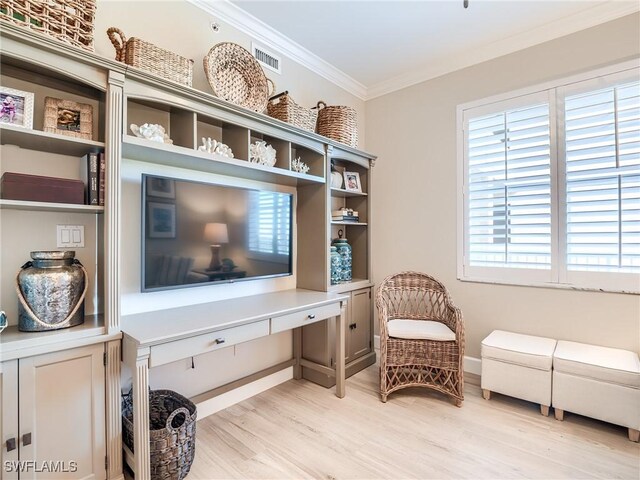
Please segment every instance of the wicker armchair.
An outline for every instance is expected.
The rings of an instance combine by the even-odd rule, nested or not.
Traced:
[[[403,388],[419,386],[431,388],[453,397],[457,406],[461,406],[464,399],[463,388],[464,323],[461,311],[453,305],[447,290],[440,282],[427,274],[409,271],[387,276],[380,285],[376,297],[380,327],[380,390],[382,401],[386,402],[390,393]]]

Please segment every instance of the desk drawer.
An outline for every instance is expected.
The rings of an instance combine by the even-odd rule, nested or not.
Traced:
[[[149,367],[153,367],[216,350],[264,336],[269,335],[269,322],[267,319],[257,322],[192,337],[151,347],[150,350]]]
[[[339,315],[341,311],[340,304],[338,303],[334,303],[332,304],[323,306],[277,317],[271,318],[271,332],[272,334],[291,329],[309,324],[332,317]]]

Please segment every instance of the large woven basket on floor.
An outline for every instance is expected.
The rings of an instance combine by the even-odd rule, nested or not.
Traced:
[[[265,111],[270,94],[270,87],[269,82],[259,64],[250,52],[239,45],[229,42],[224,42],[213,46],[203,60],[205,73],[215,95],[232,103],[261,113]]]
[[[127,40],[122,30],[112,27],[106,31],[116,51],[116,60],[184,85],[192,86],[193,72],[193,61],[146,41],[133,37]]]
[[[313,132],[315,131],[318,113],[317,109],[306,108],[299,105],[288,95],[288,90],[270,98],[267,107],[267,114],[272,117],[306,130]]]
[[[149,392],[150,442],[150,463],[152,480],[168,479],[173,480],[183,480],[189,472],[195,455],[196,427],[196,407],[191,401],[179,394],[170,390],[153,390]],[[124,396],[122,406],[123,440],[133,453],[133,435],[132,392]]]
[[[45,1],[23,0],[0,0],[0,18],[41,33],[47,34],[61,41],[90,51],[94,51],[94,20],[96,9],[96,0],[49,0]]]
[[[356,112],[353,108],[346,106],[327,106],[325,102],[319,101],[316,108],[318,109],[318,116],[316,132],[319,134],[349,146],[356,148],[358,144],[357,121],[357,116]]]

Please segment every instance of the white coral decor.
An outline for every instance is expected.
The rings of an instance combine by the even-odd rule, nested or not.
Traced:
[[[146,123],[140,126],[131,123],[130,127],[131,131],[138,137],[157,142],[162,143],[169,144],[173,144],[173,142],[166,133],[164,127],[158,124],[150,124]]]
[[[256,141],[254,144],[250,145],[250,149],[249,162],[256,163],[272,167],[276,162],[276,151],[271,145],[267,145],[265,141]]]
[[[230,147],[223,143],[209,137],[202,137],[202,145],[197,150],[207,152],[211,154],[216,154],[230,158],[234,158],[233,152]]]
[[[303,162],[301,160],[299,156],[298,158],[294,159],[291,164],[291,170],[301,173],[305,174],[309,172],[310,167]]]

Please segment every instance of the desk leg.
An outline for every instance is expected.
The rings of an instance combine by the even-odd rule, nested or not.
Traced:
[[[293,329],[292,333],[293,335],[293,355],[295,362],[293,369],[293,378],[297,380],[302,379],[302,372],[300,363],[301,359],[302,337],[302,326],[297,328]]]
[[[346,302],[341,302],[341,311],[340,315],[336,317],[336,363],[335,367],[336,381],[336,396],[342,399],[345,395],[345,330],[346,308]]]
[[[149,374],[148,370],[149,348],[137,350],[137,356],[135,364],[132,369],[133,373],[133,423],[134,445],[135,469],[135,476],[136,480],[150,480],[149,411]]]

